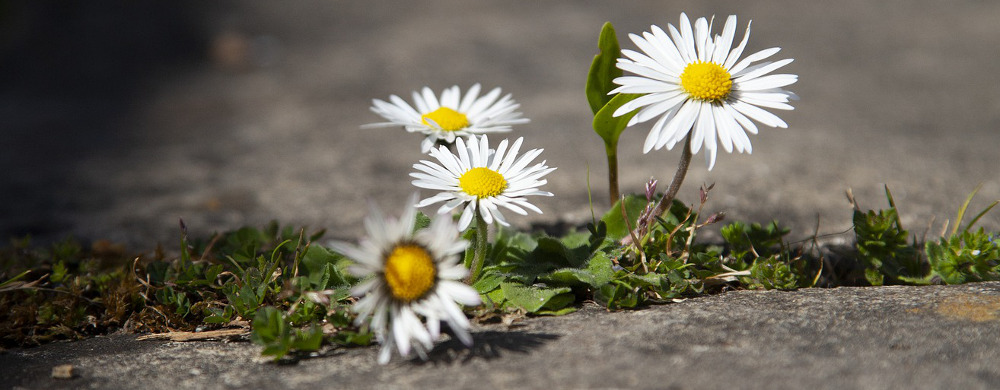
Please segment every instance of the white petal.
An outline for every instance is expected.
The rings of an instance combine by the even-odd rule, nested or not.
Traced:
[[[735,83],[740,83],[752,80],[758,77],[762,76],[788,64],[789,63],[793,62],[793,59],[785,59],[769,63],[763,64],[759,67],[752,69],[748,68],[741,72],[731,74]]]
[[[676,109],[678,105],[682,104],[688,97],[682,93],[675,93],[671,95],[666,95],[666,98],[654,104],[648,106],[640,110],[629,122],[630,126],[635,124],[644,122],[665,112]]]
[[[698,101],[689,100],[682,105],[678,110],[674,119],[668,122],[662,135],[670,135],[670,138],[662,138],[657,141],[656,150],[666,145],[668,150],[672,149],[673,145],[682,140],[689,135],[698,116],[700,105]]]
[[[723,148],[727,153],[731,153],[733,149],[732,140],[730,134],[730,122],[728,122],[733,120],[726,114],[725,109],[721,106],[712,105],[711,110],[716,126],[716,132],[719,143],[721,143]]]
[[[758,99],[752,96],[741,95],[737,100],[753,105],[776,109],[787,110],[793,110],[794,107],[785,103],[779,102],[763,99]]]
[[[415,104],[417,111],[424,114],[432,112],[436,108],[431,108],[425,100],[423,96],[416,91],[412,91],[412,98]]]
[[[431,112],[437,109],[441,106],[431,89],[425,86],[422,90],[422,96],[426,102],[427,106]]]
[[[488,93],[480,98],[471,105],[468,110],[465,114],[469,116],[476,116],[482,111],[489,107],[499,97],[501,93],[501,89],[498,87],[492,90]]]
[[[462,112],[468,112],[468,110],[478,96],[481,86],[479,83],[475,83],[466,93],[466,96],[462,100],[457,111]]]
[[[694,26],[695,48],[697,52],[698,61],[708,61],[706,43],[711,39],[709,31],[709,27],[706,19],[703,17],[697,19]]]
[[[726,104],[724,106],[729,114],[744,128],[751,134],[757,134],[758,130],[755,124],[748,118],[744,115],[733,108],[732,105]]]
[[[643,153],[648,153],[656,145],[658,140],[664,137],[668,137],[670,135],[663,134],[667,124],[676,114],[679,110],[671,110],[660,117],[660,118],[652,127],[644,143],[643,149]]]
[[[686,14],[682,13],[679,20],[679,25],[682,42],[677,45],[683,45],[686,52],[686,64],[698,59],[698,54],[695,47],[695,35],[692,29],[692,27]]]
[[[787,128],[787,124],[782,119],[771,113],[752,105],[738,101],[732,104],[733,108],[749,117],[750,118],[772,127]]]
[[[460,91],[459,87],[456,85],[446,89],[442,92],[440,102],[443,107],[449,107],[447,108],[457,109],[459,106]]]
[[[725,24],[722,35],[717,41],[715,45],[715,49],[711,57],[711,61],[718,64],[723,64],[725,61],[729,50],[731,49],[737,23],[737,19],[735,15],[729,15]]]
[[[459,230],[464,231],[468,228],[474,216],[475,211],[475,206],[473,202],[469,202],[464,209],[459,221]]]
[[[461,282],[449,281],[441,281],[441,286],[447,293],[447,294],[457,302],[467,306],[474,306],[481,303],[481,299],[479,293],[471,287]]]
[[[736,88],[735,89],[741,91],[753,91],[766,90],[783,87],[797,82],[797,76],[789,74],[778,74],[774,75],[768,75],[745,81],[739,83],[735,83]]]
[[[748,41],[750,33],[750,24],[752,24],[752,21],[748,22],[746,31],[744,37],[739,45],[730,52],[724,64],[723,63],[723,68],[729,70],[737,61],[741,55]]]
[[[749,56],[740,61],[734,66],[729,70],[730,75],[737,75],[747,67],[753,62],[762,60],[767,58],[777,53],[781,48],[771,48],[760,51]]]

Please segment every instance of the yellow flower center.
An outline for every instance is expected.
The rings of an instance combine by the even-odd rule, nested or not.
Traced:
[[[386,259],[384,273],[385,279],[394,298],[408,303],[423,296],[435,285],[436,271],[434,262],[431,256],[423,247],[412,244],[402,244],[395,247]]]
[[[422,120],[423,124],[430,126],[435,126],[427,120],[429,119],[438,125],[442,130],[451,131],[455,131],[463,129],[469,126],[470,124],[466,115],[447,107],[440,107],[434,111],[423,115]]]
[[[507,182],[500,173],[484,167],[471,168],[459,178],[459,185],[465,193],[476,197],[480,199],[500,195],[507,187]]]
[[[681,86],[687,93],[693,97],[704,101],[713,102],[720,101],[724,99],[729,95],[732,85],[731,75],[721,66],[712,62],[707,62],[697,61],[687,65],[680,76]]]

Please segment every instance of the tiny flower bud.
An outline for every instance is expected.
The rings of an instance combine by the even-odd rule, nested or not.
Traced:
[[[716,223],[723,220],[725,216],[725,213],[719,212],[721,213],[716,213],[712,215],[707,218],[704,224],[706,225]]]
[[[649,181],[645,184],[645,193],[647,201],[651,201],[655,195],[656,189],[658,182],[659,181],[651,177]]]
[[[708,196],[709,191],[711,191],[715,184],[713,182],[712,184],[707,186],[707,187],[703,184],[699,189],[699,193],[701,204],[703,204],[707,202]]]

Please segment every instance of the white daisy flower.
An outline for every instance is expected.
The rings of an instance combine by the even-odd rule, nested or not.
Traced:
[[[405,101],[396,95],[389,96],[391,103],[377,99],[373,100],[372,111],[388,120],[389,122],[368,124],[362,127],[388,127],[402,125],[409,132],[419,132],[427,135],[421,144],[422,153],[427,153],[439,139],[451,144],[456,138],[479,134],[495,132],[508,132],[512,130],[512,125],[528,123],[530,119],[522,118],[522,113],[516,111],[520,106],[508,94],[499,99],[501,90],[498,86],[485,95],[479,96],[481,86],[477,83],[470,88],[463,98],[457,85],[442,91],[439,101],[430,88],[424,87],[420,93],[415,90],[412,94],[415,109]]]
[[[480,214],[487,224],[492,224],[494,220],[505,226],[509,226],[498,208],[502,207],[522,215],[527,215],[526,208],[541,214],[541,210],[527,201],[524,197],[533,195],[552,196],[550,192],[540,191],[538,187],[547,183],[542,177],[556,169],[545,166],[546,160],[528,167],[543,150],[533,149],[516,158],[524,137],[518,138],[508,150],[508,140],[500,141],[497,150],[489,149],[487,136],[470,136],[466,144],[460,137],[456,142],[457,156],[443,146],[429,152],[438,162],[422,160],[412,167],[419,171],[409,174],[415,178],[413,185],[423,188],[443,191],[418,203],[417,208],[444,201],[437,213],[444,214],[460,206],[465,206],[459,222],[459,229],[464,230],[469,226],[475,214]]]
[[[459,231],[449,218],[437,216],[427,229],[414,232],[417,197],[415,193],[409,200],[400,219],[386,218],[374,204],[364,222],[369,237],[361,240],[358,246],[343,242],[332,242],[331,248],[357,262],[347,270],[354,276],[368,279],[352,289],[352,294],[363,296],[352,308],[358,315],[355,323],[360,325],[371,316],[371,328],[382,346],[378,359],[379,364],[388,363],[392,348],[397,348],[401,356],[408,357],[412,348],[423,359],[440,335],[440,321],[445,321],[464,345],[472,346],[472,339],[468,330],[471,324],[457,304],[473,306],[481,303],[479,294],[471,287],[459,281],[468,274],[459,256],[468,247],[468,242],[459,238]]]
[[[706,150],[706,160],[710,170],[715,164],[718,141],[726,152],[753,152],[747,132],[755,134],[759,131],[753,120],[772,127],[786,128],[787,124],[777,116],[761,108],[792,110],[788,100],[798,100],[795,94],[781,88],[797,82],[797,76],[789,74],[768,74],[793,61],[789,59],[751,64],[768,58],[778,52],[780,48],[765,49],[739,60],[749,38],[749,23],[743,41],[730,51],[736,31],[737,17],[729,15],[721,35],[710,36],[712,24],[704,18],[697,19],[693,27],[683,12],[680,17],[680,29],[668,24],[669,35],[655,25],[641,36],[630,34],[630,38],[643,53],[622,49],[624,57],[618,60],[618,68],[636,74],[617,78],[613,81],[621,86],[610,92],[646,94],[623,105],[613,115],[618,116],[640,109],[627,125],[631,126],[658,117],[645,141],[644,152],[665,147],[670,149],[691,134],[691,153],[697,153],[703,146]]]

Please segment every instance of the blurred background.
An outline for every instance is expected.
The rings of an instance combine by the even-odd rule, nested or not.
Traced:
[[[716,183],[706,210],[727,212],[728,218],[767,223],[773,218],[794,229],[793,236],[844,231],[850,227],[851,209],[843,193],[851,187],[863,208],[886,207],[883,184],[892,188],[906,227],[920,235],[932,219],[938,227],[980,182],[984,186],[970,208],[977,212],[1000,195],[1000,50],[1000,2],[976,0],[794,1],[491,1],[241,1],[0,1],[0,235],[58,239],[70,234],[149,247],[178,237],[177,219],[183,218],[194,236],[270,221],[330,229],[328,237],[352,239],[361,234],[366,198],[395,213],[412,190],[408,173],[419,158],[419,137],[399,129],[360,129],[360,125],[382,120],[368,110],[371,99],[404,96],[426,85],[437,91],[456,84],[464,90],[476,82],[512,93],[532,122],[515,128],[510,137],[524,136],[528,148],[545,148],[541,158],[556,168],[545,188],[557,196],[536,201],[546,214],[512,219],[519,227],[585,224],[592,217],[587,191],[588,175],[596,214],[607,208],[606,164],[602,144],[589,125],[592,117],[582,88],[603,21],[614,23],[622,48],[635,48],[626,35],[676,22],[682,10],[691,17],[739,15],[741,32],[753,20],[748,52],[780,45],[778,57],[796,59],[782,71],[800,75],[790,89],[802,96],[794,111],[777,113],[790,124],[790,129],[764,129],[752,138],[753,155],[721,155],[711,173],[697,155],[679,198],[695,203],[699,184]],[[626,130],[620,148],[623,192],[639,192],[649,176],[670,180],[680,151],[640,152],[650,123]],[[982,220],[987,227],[1000,227],[1000,209]]]

